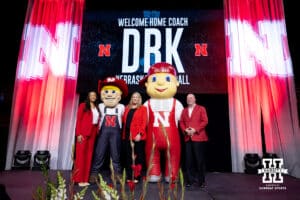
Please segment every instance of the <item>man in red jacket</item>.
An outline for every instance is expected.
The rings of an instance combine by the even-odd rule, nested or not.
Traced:
[[[186,171],[186,187],[189,187],[193,185],[204,187],[205,185],[205,150],[206,142],[208,141],[208,137],[205,129],[208,123],[208,119],[205,107],[200,105],[196,104],[196,100],[195,95],[190,93],[188,94],[186,99],[187,103],[187,107],[182,111],[181,117],[179,123],[181,129],[184,134],[185,146]],[[193,167],[193,162],[197,166]],[[195,174],[193,173],[193,169],[195,169]]]

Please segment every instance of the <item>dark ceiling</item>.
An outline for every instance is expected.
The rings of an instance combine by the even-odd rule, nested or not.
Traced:
[[[189,9],[193,8],[198,9],[213,9],[222,8],[223,6],[223,1],[221,0],[209,0],[205,1],[197,0],[188,0],[182,1],[182,3],[177,2],[173,0],[163,0],[139,1],[139,2],[135,0],[117,1],[112,1],[103,3],[103,1],[97,0],[87,0],[86,3],[86,9],[91,10],[108,9],[127,10],[154,9],[158,10],[165,9]]]

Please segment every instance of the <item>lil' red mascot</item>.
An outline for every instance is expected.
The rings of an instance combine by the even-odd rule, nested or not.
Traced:
[[[153,65],[149,68],[148,73],[139,83],[146,87],[146,91],[150,98],[143,104],[147,107],[148,115],[148,126],[146,144],[146,163],[149,170],[149,182],[159,182],[164,174],[164,176],[166,181],[168,182],[176,179],[178,175],[180,164],[181,147],[180,142],[180,137],[178,127],[178,122],[184,106],[173,96],[176,94],[179,83],[176,76],[176,70],[170,63],[160,62]],[[165,166],[164,173],[162,173],[160,162],[160,154],[161,152],[165,153]]]

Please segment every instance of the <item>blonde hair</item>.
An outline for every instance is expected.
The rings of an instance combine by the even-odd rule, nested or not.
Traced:
[[[142,97],[140,93],[139,92],[136,92],[132,93],[132,94],[128,105],[130,109],[131,108],[132,108],[133,105],[132,100],[134,95],[137,95],[139,98],[137,105],[137,108],[141,106],[142,104]]]
[[[120,90],[121,89],[116,86],[110,85],[105,85],[107,86],[103,86],[103,89],[102,87],[101,91],[108,90],[113,90],[117,91],[122,94],[122,91]]]

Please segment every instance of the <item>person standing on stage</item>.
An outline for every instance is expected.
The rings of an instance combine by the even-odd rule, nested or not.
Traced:
[[[126,106],[123,118],[123,126],[122,137],[125,153],[125,167],[128,181],[133,181],[136,183],[140,180],[141,172],[143,172],[145,164],[145,143],[146,137],[147,115],[147,111],[146,107],[142,105],[142,95],[138,92],[134,92],[131,96],[130,103]],[[137,173],[131,173],[135,171]]]
[[[73,174],[73,181],[82,187],[90,185],[88,182],[89,178],[90,170],[91,166],[92,158],[96,136],[98,132],[98,126],[100,117],[100,113],[97,102],[97,93],[94,91],[89,91],[86,101],[80,104],[77,113],[77,117],[75,133],[76,138],[75,145],[75,156]]]
[[[205,129],[208,123],[208,119],[205,107],[200,105],[196,104],[196,99],[195,95],[190,93],[186,98],[187,107],[182,111],[181,117],[179,123],[181,129],[184,134],[185,148],[186,170],[186,187],[189,187],[193,185],[201,187],[205,187],[205,152],[206,144],[208,140],[208,137]],[[197,170],[195,174],[193,172],[194,167]],[[197,165],[195,167],[193,165],[193,164]]]
[[[98,89],[101,97],[102,103],[99,104],[100,113],[101,113],[99,133],[96,139],[96,142],[93,159],[93,162],[91,170],[90,182],[95,182],[102,167],[104,163],[109,148],[110,157],[112,161],[113,171],[119,176],[122,174],[120,158],[121,148],[121,138],[122,122],[122,118],[125,108],[123,104],[119,103],[121,99],[127,96],[128,92],[128,87],[126,83],[123,79],[119,79],[115,77],[108,77],[104,80],[99,82]]]

